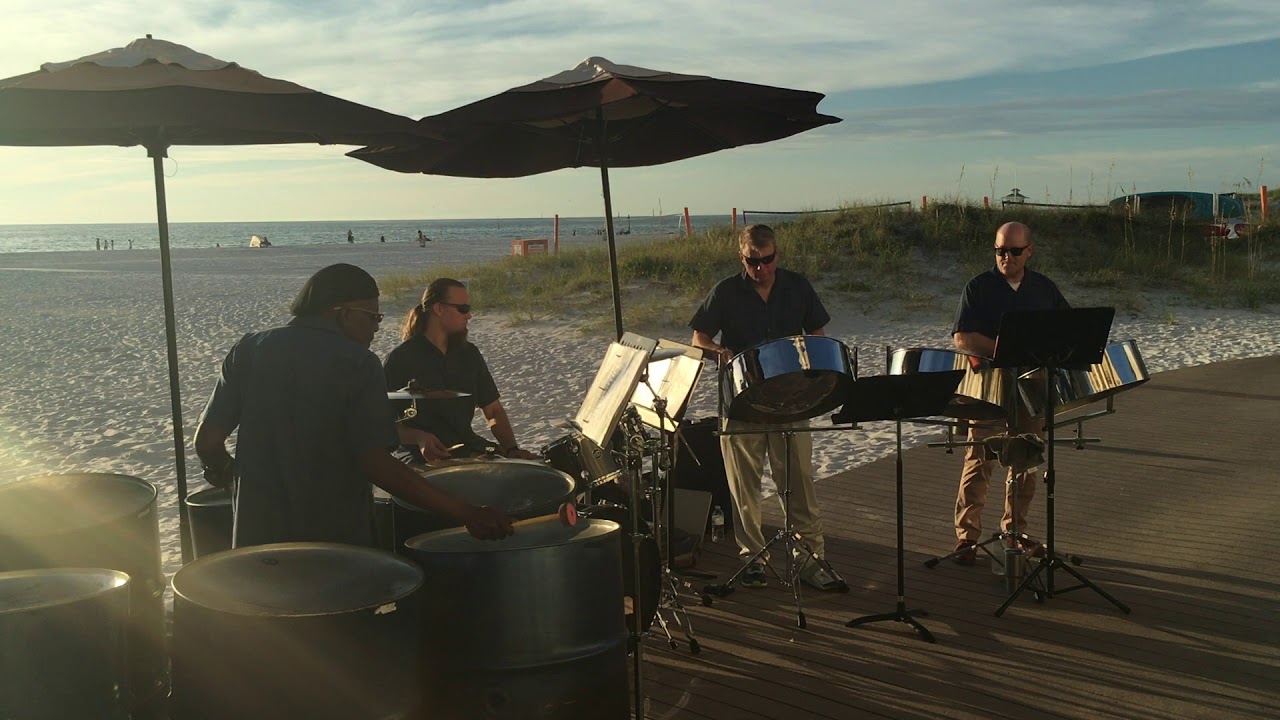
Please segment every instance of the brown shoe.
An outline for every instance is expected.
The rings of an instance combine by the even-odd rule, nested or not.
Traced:
[[[977,554],[975,543],[971,541],[963,540],[958,542],[952,560],[955,564],[963,566],[972,566],[976,564]]]

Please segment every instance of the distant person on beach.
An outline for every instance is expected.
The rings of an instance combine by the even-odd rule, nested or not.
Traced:
[[[133,240],[129,238],[128,243],[128,249],[131,250],[133,249]]]
[[[1025,267],[1034,252],[1030,227],[1018,222],[1009,222],[998,228],[995,237],[995,266],[968,281],[963,291],[952,330],[953,344],[960,351],[987,358],[993,357],[1001,316],[1009,310],[1066,309],[1070,306],[1055,284],[1045,276]],[[955,507],[954,523],[957,541],[953,562],[967,566],[976,564],[978,543],[982,542],[982,511],[986,503],[992,466],[996,462],[983,444],[967,446]],[[1010,468],[1007,474],[1002,530],[1008,532],[1016,526],[1017,533],[1026,535],[1028,511],[1035,494],[1036,474],[1030,471],[1016,473]],[[968,440],[977,443],[1009,430],[1003,422],[998,426],[970,424]],[[1024,550],[1038,557],[1043,555],[1043,545],[1029,538],[1007,540],[1008,544],[1017,543]],[[1019,432],[1040,434],[1037,424],[1020,412],[1013,429]]]
[[[467,288],[460,281],[439,277],[427,287],[419,303],[406,314],[401,333],[403,342],[387,355],[385,365],[388,391],[404,388],[412,381],[426,390],[450,390],[469,394],[463,397],[419,403],[417,416],[402,423],[402,437],[413,444],[415,433],[432,433],[446,446],[460,445],[469,454],[485,453],[494,445],[472,430],[472,419],[477,408],[481,410],[496,441],[496,451],[507,458],[537,459],[537,455],[519,447],[496,384],[479,349],[466,338],[472,309]]]
[[[380,241],[381,243],[385,243],[386,242],[385,237],[385,235],[380,235]]]
[[[354,237],[353,233],[351,229],[349,229],[347,235],[347,242],[353,245],[354,241]]]
[[[100,251],[101,251],[101,242],[99,238],[95,238],[95,250]]]
[[[420,246],[421,247],[425,247],[426,239],[422,230],[420,228],[417,232],[417,240]]]
[[[778,267],[779,250],[774,231],[764,224],[745,226],[737,239],[741,272],[723,279],[714,286],[689,323],[693,331],[692,345],[705,349],[723,365],[740,353],[767,340],[803,335],[821,335],[831,318],[809,281],[800,274]],[[789,449],[783,432],[751,433],[763,426],[729,419],[725,430],[749,432],[719,438],[734,504],[734,530],[741,558],[749,563],[739,578],[743,587],[766,588],[768,555],[752,560],[766,545],[762,532],[760,504],[764,460],[768,458],[776,487],[785,487],[790,469],[791,511],[794,528],[812,548],[818,561],[808,560],[801,569],[801,579],[819,589],[836,590],[842,583],[824,561],[824,535],[813,482],[811,433],[794,432]],[[793,424],[796,428],[808,428],[807,420]]]
[[[246,335],[229,351],[197,429],[194,442],[208,482],[217,487],[233,486],[235,509],[234,547],[301,540],[374,546],[372,482],[393,495],[461,522],[474,537],[499,538],[512,534],[511,519],[496,511],[471,505],[433,486],[389,453],[399,441],[381,364],[369,347],[382,319],[377,284],[367,272],[350,264],[336,264],[319,270],[307,281],[289,308],[294,318],[285,326]],[[236,459],[226,449],[227,436],[239,427]]]

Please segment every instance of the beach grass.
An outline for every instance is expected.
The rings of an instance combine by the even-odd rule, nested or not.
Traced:
[[[1091,289],[1123,310],[1141,311],[1140,293],[1165,290],[1190,302],[1212,306],[1257,308],[1280,302],[1280,221],[1255,226],[1247,239],[1207,240],[1202,227],[1176,214],[1151,212],[1132,216],[1108,207],[1075,209],[989,208],[945,200],[931,202],[926,210],[850,206],[836,212],[802,215],[774,224],[784,266],[808,276],[823,293],[833,293],[865,305],[911,310],[929,309],[942,300],[949,308],[967,278],[991,266],[994,230],[1007,221],[1026,222],[1033,230],[1037,250],[1032,265],[1067,287]],[[387,295],[420,291],[432,278],[444,274],[468,281],[474,304],[507,312],[517,322],[529,322],[578,310],[597,311],[612,304],[607,248],[566,249],[557,255],[513,256],[490,262],[439,269],[418,277],[398,275],[380,280]],[[623,243],[617,251],[625,324],[640,330],[682,324],[716,281],[738,270],[736,234],[729,226],[715,226],[684,236]],[[588,331],[613,325],[609,313],[589,312]]]

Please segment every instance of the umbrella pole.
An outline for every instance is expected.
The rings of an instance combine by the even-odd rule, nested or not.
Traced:
[[[623,323],[620,296],[619,275],[608,170],[606,155],[607,142],[604,120],[597,114],[600,131],[599,144],[599,154],[605,213],[607,240],[609,254],[616,337],[620,340],[623,334]]]
[[[176,324],[169,241],[166,198],[164,185],[163,160],[167,155],[167,145],[155,144],[147,147],[149,157],[153,159],[164,301],[169,381],[174,434],[181,557],[183,565],[191,561],[192,543],[185,502],[187,495],[185,456],[185,437],[181,406],[181,396],[176,338]]]

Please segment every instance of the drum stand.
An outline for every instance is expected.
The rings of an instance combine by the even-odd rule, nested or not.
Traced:
[[[800,575],[800,571],[807,561],[822,562],[837,581],[839,592],[848,592],[848,584],[817,556],[813,549],[792,527],[791,504],[791,448],[796,429],[788,428],[780,431],[784,434],[785,456],[784,464],[786,481],[780,492],[783,498],[784,512],[784,523],[782,528],[757,552],[746,560],[730,578],[723,583],[705,585],[704,590],[705,596],[726,597],[734,591],[736,582],[750,565],[761,561],[775,543],[782,542],[785,550],[785,574],[781,575],[770,564],[766,564],[778,579],[791,587],[797,615],[797,627],[803,629],[807,627],[807,621],[803,610]],[[723,431],[721,435],[748,434],[760,434],[779,431],[773,429],[754,431]],[[806,552],[802,555],[797,551],[802,548]]]
[[[680,584],[691,587],[689,583],[676,575],[671,563],[671,541],[674,524],[674,496],[671,486],[670,460],[675,451],[666,433],[660,430],[658,445],[653,448],[651,475],[654,479],[653,490],[649,497],[658,537],[660,560],[660,596],[655,618],[666,637],[666,641],[672,650],[678,649],[678,643],[672,635],[665,613],[671,613],[671,619],[683,632],[691,654],[700,654],[700,645],[696,637],[686,608],[679,597]],[[655,408],[661,417],[665,417],[665,401],[655,396]],[[665,518],[663,524],[655,521],[659,517]]]

